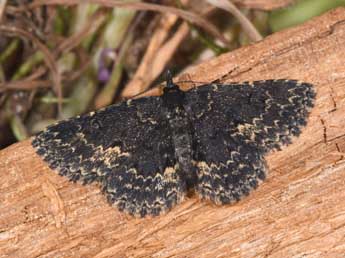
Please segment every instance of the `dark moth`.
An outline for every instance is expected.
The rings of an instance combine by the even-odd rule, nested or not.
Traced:
[[[267,171],[264,156],[268,152],[290,142],[291,136],[299,136],[301,126],[305,125],[309,110],[313,105],[315,94],[311,84],[290,80],[272,80],[227,84],[207,84],[184,92],[168,77],[163,96],[135,99],[110,106],[104,109],[54,124],[34,137],[32,143],[40,156],[61,175],[68,177],[72,181],[80,181],[85,184],[98,181],[110,204],[116,205],[120,209],[136,216],[157,215],[168,210],[183,200],[188,190],[193,190],[203,199],[210,200],[217,204],[226,204],[235,202],[247,195],[264,179]]]

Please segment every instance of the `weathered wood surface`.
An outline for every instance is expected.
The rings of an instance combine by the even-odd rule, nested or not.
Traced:
[[[218,79],[222,82],[277,78],[294,78],[315,84],[317,91],[317,99],[308,124],[299,138],[295,138],[292,144],[280,151],[270,154],[267,158],[270,171],[267,181],[248,197],[235,205],[219,207],[198,200],[193,196],[167,214],[156,218],[135,219],[109,207],[96,185],[83,186],[72,183],[52,172],[36,154],[28,141],[15,144],[0,152],[0,257],[216,257],[343,257],[345,250],[345,59],[345,8],[339,8],[298,27],[275,34],[256,44],[245,47],[202,64],[188,71],[188,79],[207,82]]]

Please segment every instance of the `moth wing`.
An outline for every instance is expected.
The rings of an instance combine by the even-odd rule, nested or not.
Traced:
[[[283,144],[288,144],[291,140],[291,136],[299,134],[301,126],[306,124],[306,119],[309,111],[312,106],[315,94],[311,85],[290,80],[269,80],[249,83],[222,85],[207,85],[198,87],[186,93],[186,108],[193,119],[195,139],[195,161],[197,168],[198,183],[196,189],[200,196],[205,199],[209,199],[217,203],[228,203],[239,200],[243,196],[247,195],[251,190],[257,187],[258,183],[265,178],[266,170],[264,155],[272,149],[278,148]]]
[[[33,140],[33,145],[46,162],[61,175],[67,176],[70,180],[88,183],[99,181],[102,185],[102,190],[107,196],[108,201],[131,214],[142,216],[149,214],[156,215],[170,208],[183,199],[185,187],[184,183],[176,172],[176,162],[168,124],[160,117],[162,103],[160,97],[148,97],[120,103],[89,114],[59,122],[38,134]]]

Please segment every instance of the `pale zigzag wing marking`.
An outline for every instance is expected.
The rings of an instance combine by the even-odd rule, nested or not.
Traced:
[[[169,209],[184,198],[185,184],[175,171],[176,165],[174,150],[171,140],[171,134],[166,120],[162,121],[161,114],[162,101],[158,96],[133,100],[110,106],[104,109],[64,121],[58,123],[49,127],[34,138],[33,145],[51,168],[73,181],[80,181],[84,183],[89,183],[96,180],[101,182],[103,191],[107,196],[108,201],[131,214],[142,216],[149,215],[156,215]]]
[[[231,203],[246,195],[253,189],[265,178],[266,170],[264,155],[271,149],[279,148],[281,144],[288,144],[292,135],[299,135],[301,126],[305,125],[308,112],[313,105],[312,101],[315,95],[311,85],[290,80],[270,80],[249,83],[222,85],[207,85],[196,88],[186,93],[186,109],[193,119],[195,138],[195,161],[198,168],[196,190],[203,199],[209,199],[218,204]]]
[[[266,152],[272,149],[280,149],[280,145],[285,145],[291,143],[291,136],[299,136],[301,127],[306,125],[306,120],[310,111],[313,106],[313,102],[315,97],[315,93],[311,84],[299,82],[295,80],[268,80],[264,81],[257,81],[247,85],[252,85],[253,90],[251,94],[249,103],[251,110],[242,109],[240,115],[252,117],[252,110],[259,110],[260,116],[254,119],[250,123],[239,128],[240,131],[249,136],[254,141],[261,146],[263,146]]]

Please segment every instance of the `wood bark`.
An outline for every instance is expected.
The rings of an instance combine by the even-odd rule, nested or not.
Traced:
[[[256,44],[250,45],[201,64],[190,70],[185,78],[196,81],[208,82],[216,80],[223,82],[279,78],[297,79],[315,84],[317,92],[317,98],[308,123],[300,137],[294,139],[292,144],[267,156],[269,171],[268,179],[248,197],[236,204],[219,207],[199,200],[192,196],[165,215],[153,218],[138,219],[121,213],[107,204],[97,185],[84,186],[72,183],[50,170],[32,148],[29,140],[15,144],[0,152],[0,257],[217,257],[343,257],[345,250],[345,114],[345,8],[338,8],[297,27],[277,33]]]

